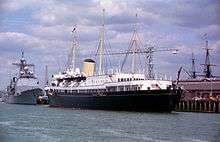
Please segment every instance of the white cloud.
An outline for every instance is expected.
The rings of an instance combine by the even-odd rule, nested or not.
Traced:
[[[64,66],[72,37],[71,32],[74,25],[77,24],[77,30],[80,44],[80,48],[82,57],[87,57],[87,54],[92,54],[96,51],[98,40],[100,26],[101,22],[102,8],[105,8],[105,19],[108,38],[111,44],[113,50],[126,50],[132,35],[132,31],[133,25],[136,21],[135,14],[138,14],[139,27],[138,31],[142,40],[143,44],[147,43],[163,47],[164,46],[169,48],[176,47],[181,50],[178,56],[178,63],[182,64],[187,56],[189,59],[192,51],[197,55],[203,55],[204,51],[201,44],[196,44],[202,40],[197,36],[207,33],[210,40],[210,47],[214,49],[213,54],[217,55],[220,51],[220,45],[219,38],[220,34],[218,20],[214,19],[220,13],[216,13],[219,1],[216,5],[209,1],[202,2],[180,1],[165,1],[143,0],[137,1],[133,0],[129,1],[123,0],[116,1],[110,0],[90,0],[82,1],[78,0],[70,1],[46,0],[41,1],[37,0],[11,0],[0,3],[2,10],[9,17],[2,17],[6,19],[4,23],[9,28],[4,28],[0,34],[0,49],[5,58],[9,52],[12,54],[23,48],[33,57],[37,64],[47,63],[52,66],[51,69],[53,73],[57,66]],[[172,63],[174,59],[169,56],[157,53],[160,56],[154,56],[160,58],[165,61],[160,63],[168,66],[167,70],[171,70],[171,66],[176,67],[176,63]],[[19,21],[19,24],[10,25],[10,21]],[[27,13],[17,15],[20,10]],[[7,60],[11,62],[11,57]],[[175,72],[174,69],[169,72]]]
[[[72,14],[72,10],[71,12],[69,8],[68,10],[68,5],[66,4],[55,2],[54,2],[47,5],[46,5],[39,10],[40,11],[35,11],[34,16],[33,14],[33,19],[39,20],[40,23],[45,24],[50,24],[54,25],[58,23],[59,23],[66,21],[64,18],[66,18]]]
[[[128,10],[128,7],[126,2],[119,1],[107,0],[101,0],[100,3],[100,8],[103,8],[110,13],[107,13],[110,15],[108,16],[118,15],[122,13],[123,13]]]
[[[31,34],[35,36],[40,38],[49,39],[57,39],[62,40],[60,39],[64,40],[69,39],[71,38],[68,38],[68,34],[69,36],[72,30],[73,26],[59,25],[53,25],[49,26],[41,25],[31,25],[26,27],[28,31],[30,31]]]
[[[51,2],[46,4],[38,10],[33,12],[32,18],[39,22],[40,24],[51,25],[61,25],[66,24],[64,25],[81,24],[87,24],[90,22],[89,18],[97,17],[97,12],[99,11],[95,8],[94,7],[93,3],[89,4],[83,3],[85,4],[80,5],[75,1],[69,1],[65,2],[59,1],[53,1]]]
[[[20,1],[16,0],[3,0],[1,3],[0,1],[2,10],[7,11],[11,11],[11,12],[20,10],[25,8],[36,7],[40,5],[44,2],[46,1],[42,0],[44,1],[34,0],[18,0]]]
[[[56,45],[58,47],[62,46],[64,43],[63,41],[55,40],[45,40],[40,38],[25,34],[26,33],[10,32],[1,32],[0,35],[0,42],[3,43],[7,42],[10,43],[16,43],[17,45],[21,45],[27,48],[43,50]]]
[[[220,52],[220,40],[218,40],[218,41],[213,44],[212,44],[210,48],[214,50],[214,52],[219,54]]]
[[[206,32],[208,39],[210,39],[214,40],[212,39],[216,40],[220,39],[220,25],[212,24],[210,25],[209,25],[205,27],[199,28],[194,30],[201,38]]]
[[[12,42],[17,44],[18,45],[22,45],[29,48],[45,48],[45,47],[40,40],[41,39],[35,38],[37,37],[30,36],[26,34],[22,33],[10,32],[6,32],[4,33],[0,33],[0,42]]]

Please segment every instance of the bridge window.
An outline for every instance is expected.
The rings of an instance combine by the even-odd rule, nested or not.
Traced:
[[[130,90],[130,86],[127,86],[125,87],[127,92],[128,91]]]

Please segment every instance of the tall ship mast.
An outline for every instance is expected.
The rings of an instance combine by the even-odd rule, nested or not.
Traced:
[[[104,63],[104,59],[103,61],[105,46],[105,26],[104,19],[105,9],[103,9],[102,24],[102,26],[100,30],[100,34],[98,48],[99,62],[98,75],[100,75],[104,74],[104,67],[103,69]]]
[[[13,77],[11,81],[9,86],[7,88],[7,94],[4,98],[4,100],[6,103],[15,104],[26,104],[33,105],[37,104],[37,101],[38,97],[43,95],[43,91],[39,85],[39,81],[38,81],[36,76],[35,75],[35,68],[34,64],[28,64],[25,58],[24,57],[24,52],[22,52],[22,55],[19,63],[11,63],[14,65],[18,67],[19,69],[18,76]]]
[[[212,65],[210,62],[210,53],[209,53],[211,49],[209,48],[208,47],[208,40],[206,40],[205,43],[205,50],[206,52],[205,63],[201,65],[205,66],[204,67],[204,72],[203,70],[204,74],[204,77],[209,78],[214,77],[212,74],[211,66],[215,66],[216,65]]]
[[[74,75],[70,75],[66,72],[62,74],[54,74],[52,80],[51,85],[45,88],[50,101],[50,106],[59,107],[77,108],[88,109],[113,110],[140,111],[170,112],[175,109],[175,105],[179,102],[182,90],[172,83],[173,82],[168,80],[148,79],[146,78],[144,73],[136,73],[136,56],[142,51],[137,49],[138,46],[136,32],[136,25],[135,27],[131,43],[130,48],[127,52],[113,54],[122,54],[127,56],[132,53],[132,67],[130,73],[121,72],[117,72],[106,73],[104,70],[104,64],[103,59],[106,53],[104,53],[105,49],[105,31],[104,16],[105,10],[103,10],[103,14],[102,25],[100,31],[99,41],[97,53],[98,57],[98,68],[96,74],[96,62],[91,59],[85,59],[83,63],[83,70],[75,69]],[[110,53],[109,55],[114,55]]]

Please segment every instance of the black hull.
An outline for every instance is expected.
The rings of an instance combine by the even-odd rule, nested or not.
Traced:
[[[103,94],[95,94],[97,95],[91,94],[74,94],[57,92],[51,93],[47,96],[49,96],[49,102],[50,106],[55,107],[75,108],[86,109],[107,110],[128,111],[132,111],[153,112],[170,112],[175,109],[175,107],[179,102],[181,94],[181,91],[175,91],[175,92],[167,90],[160,90],[158,91],[140,91],[118,92],[114,92]]]

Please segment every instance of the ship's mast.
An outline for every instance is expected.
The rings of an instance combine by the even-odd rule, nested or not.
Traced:
[[[22,51],[21,59],[20,62],[20,66],[19,64],[20,68],[19,74],[21,77],[21,73],[20,75],[21,71],[23,71],[25,66],[24,67],[25,62],[24,55],[24,51]]]
[[[123,68],[128,56],[128,54],[131,54],[132,56],[131,71],[131,73],[136,73],[137,56],[141,50],[139,46],[138,45],[138,41],[141,42],[139,39],[137,29],[137,22],[138,22],[137,18],[138,18],[136,13],[136,23],[134,25],[133,34],[131,40],[129,44],[129,49],[126,53],[126,55],[122,63],[121,70],[123,70]]]
[[[20,63],[12,63],[12,65],[15,65],[19,67],[19,77],[34,77],[34,75],[30,75],[29,73],[30,73],[28,68],[25,69],[25,67],[33,67],[33,74],[35,71],[34,64],[27,64],[25,59],[24,58],[24,53],[22,50],[22,55],[20,61]]]
[[[71,66],[72,64],[72,69],[75,70],[75,62],[76,54],[77,42],[76,29],[76,27],[74,27],[72,31],[73,35],[73,39],[72,50],[72,61],[71,64],[72,62]]]
[[[209,50],[212,50],[208,48],[208,40],[206,40],[206,47],[205,45],[206,55],[204,67],[204,71],[205,77],[210,78],[212,75],[211,71],[210,56]]]
[[[137,13],[136,15],[136,23],[134,24],[134,28],[132,41],[132,45],[130,46],[134,47],[132,49],[132,73],[135,73],[136,72],[135,68],[136,70],[136,60],[137,52],[136,54],[137,50],[137,45],[138,47],[137,42]]]
[[[191,70],[192,68],[191,73],[191,78],[196,78],[196,73],[195,64],[195,60],[194,53],[192,53],[192,60],[191,58],[192,62],[192,65]]]
[[[72,31],[73,38],[72,43],[71,51],[69,57],[68,63],[68,67],[69,69],[74,71],[75,69],[75,65],[76,51],[78,45],[76,31],[76,27],[75,25]]]
[[[48,72],[48,65],[46,65],[45,68],[45,86],[48,86],[49,85]]]
[[[105,43],[104,42],[105,38],[104,40],[105,34],[105,28],[104,19],[105,9],[103,9],[102,22],[102,26],[100,32],[99,46],[98,48],[99,62],[98,75],[102,75],[104,73],[103,68],[103,64],[104,64],[103,62],[104,48]]]
[[[24,57],[24,52],[22,50],[22,60]]]

